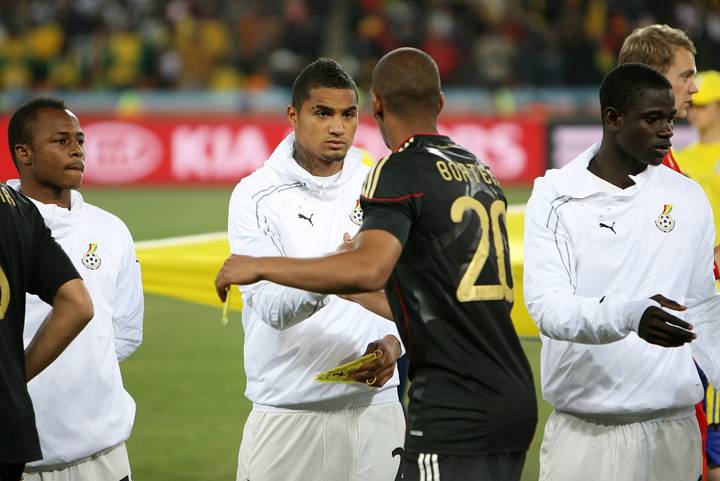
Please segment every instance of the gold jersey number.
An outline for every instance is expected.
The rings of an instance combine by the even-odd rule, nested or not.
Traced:
[[[4,317],[10,302],[10,289],[9,282],[1,266],[0,268],[0,320],[4,319]]]
[[[481,238],[470,263],[461,279],[456,291],[457,299],[461,302],[499,300],[505,300],[512,303],[514,297],[506,267],[505,259],[507,255],[506,248],[502,235],[500,219],[505,220],[506,213],[504,201],[496,200],[491,204],[489,213],[483,204],[471,196],[463,196],[456,199],[451,206],[450,213],[452,221],[456,223],[462,222],[464,212],[468,210],[474,211],[478,215],[481,226]],[[479,285],[475,284],[489,256],[490,246],[490,232],[492,232],[493,241],[497,258],[499,283],[488,285]]]

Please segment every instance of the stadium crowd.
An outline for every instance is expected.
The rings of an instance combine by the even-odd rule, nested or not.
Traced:
[[[702,0],[618,1],[592,0],[363,0],[355,2],[335,2],[328,0],[251,0],[230,3],[219,0],[25,0],[0,3],[0,87],[6,89],[115,89],[139,88],[263,89],[272,85],[288,87],[304,65],[321,54],[339,59],[364,88],[368,86],[370,70],[383,53],[403,44],[422,48],[437,60],[445,86],[565,86],[597,84],[614,63],[623,40],[635,26],[666,21],[688,31],[698,47],[698,69],[710,68],[720,60],[720,8]]]
[[[424,2],[365,0],[354,2],[298,0],[234,3],[181,0],[69,0],[53,3],[27,0],[17,8],[0,7],[0,85],[9,88],[100,89],[256,89],[293,84],[286,118],[293,129],[258,170],[240,181],[229,200],[228,235],[231,252],[219,271],[214,285],[227,310],[231,285],[242,286],[246,397],[252,404],[238,456],[237,480],[433,480],[460,481],[473,478],[519,481],[539,419],[532,370],[509,315],[515,298],[522,298],[541,334],[541,395],[555,409],[545,424],[540,453],[540,481],[720,479],[717,395],[706,382],[720,386],[720,295],[716,292],[718,245],[710,202],[717,195],[696,182],[717,181],[718,159],[711,153],[703,166],[696,161],[713,146],[692,146],[686,178],[671,151],[674,122],[688,116],[705,144],[715,144],[710,125],[719,103],[718,71],[696,72],[696,46],[684,31],[663,24],[633,29],[671,12],[676,23],[696,37],[705,62],[713,62],[720,31],[720,13],[692,0],[655,2],[653,14],[642,0],[626,1],[623,14],[601,0]],[[0,222],[13,236],[0,243],[0,346],[0,355],[12,376],[0,376],[0,423],[11,427],[0,440],[0,481],[131,481],[126,445],[136,408],[121,382],[119,364],[141,344],[144,308],[140,269],[127,226],[111,214],[84,202],[79,192],[85,166],[85,131],[63,100],[39,97],[24,104],[8,120],[8,146],[20,179],[0,184]],[[602,138],[564,167],[537,178],[524,212],[523,279],[512,279],[506,196],[485,162],[444,134],[437,120],[445,105],[441,79],[454,86],[593,85],[599,80]],[[369,101],[380,137],[393,152],[375,163],[353,145],[359,126],[360,95],[353,77],[334,59],[318,58],[292,79],[298,68],[317,54],[338,57],[369,88]],[[411,384],[406,418],[397,391],[396,362],[406,353]],[[26,387],[92,317],[92,321],[62,358]],[[76,309],[63,310],[65,284],[74,283]],[[36,292],[49,306],[24,296]]]

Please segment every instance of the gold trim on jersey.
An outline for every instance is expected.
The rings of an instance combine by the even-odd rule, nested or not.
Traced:
[[[10,301],[11,294],[10,289],[9,282],[2,267],[0,267],[0,320],[4,319],[5,314],[9,305]]]
[[[2,186],[4,187],[0,187],[0,199],[3,203],[7,203],[13,206],[16,206],[16,203],[14,199],[6,187]]]
[[[362,195],[367,198],[373,198],[379,179],[381,171],[383,167],[389,158],[389,156],[379,161],[368,174],[366,178],[365,183],[362,190]]]

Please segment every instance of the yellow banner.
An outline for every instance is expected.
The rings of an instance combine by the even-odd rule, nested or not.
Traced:
[[[144,290],[150,293],[164,295],[183,300],[223,308],[215,292],[214,283],[216,273],[230,252],[226,235],[222,233],[211,234],[137,243],[137,255],[142,267]],[[525,308],[522,289],[523,271],[523,234],[524,212],[522,208],[510,206],[507,213],[507,228],[510,241],[511,258],[515,297],[512,315],[515,327],[520,336],[538,336],[538,330]],[[240,311],[242,307],[241,297],[236,288],[231,294],[230,309],[234,311]]]

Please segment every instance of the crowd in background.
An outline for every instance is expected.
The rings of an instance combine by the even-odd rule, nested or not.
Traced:
[[[659,22],[687,30],[698,48],[697,64],[700,70],[720,65],[720,6],[708,0],[369,0],[346,1],[324,0],[246,0],[234,2],[219,0],[0,0],[0,89],[87,89],[170,88],[224,90],[287,87],[302,67],[320,55],[336,57],[366,87],[375,61],[390,49],[404,45],[420,47],[437,59],[444,85],[477,87],[576,86],[596,84],[614,64],[622,41],[636,26]]]

